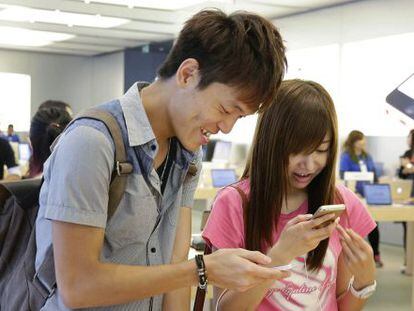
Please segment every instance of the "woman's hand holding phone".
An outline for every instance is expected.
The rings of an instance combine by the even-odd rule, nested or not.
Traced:
[[[337,226],[339,219],[335,220],[335,214],[331,213],[314,219],[312,214],[299,215],[289,221],[282,232],[276,244],[272,247],[268,253],[268,256],[272,258],[272,266],[285,265],[295,258],[303,255],[316,248],[321,241],[329,237],[333,231]],[[326,226],[320,228],[316,228],[323,224],[330,221],[334,221]]]

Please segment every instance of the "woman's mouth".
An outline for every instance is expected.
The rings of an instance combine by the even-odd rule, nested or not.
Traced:
[[[313,174],[309,173],[293,173],[294,177],[294,178],[298,183],[302,184],[306,184],[310,182],[313,176]]]

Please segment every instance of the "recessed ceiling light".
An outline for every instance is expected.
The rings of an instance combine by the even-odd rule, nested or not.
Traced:
[[[88,3],[92,2],[101,3],[121,5],[126,6],[131,8],[134,7],[148,8],[152,9],[171,10],[177,10],[207,2],[212,2],[207,0],[180,0],[162,1],[144,0],[85,0],[85,4],[88,1]],[[227,3],[233,3],[233,0],[215,0],[214,2]]]
[[[0,11],[0,20],[24,22],[40,22],[49,23],[70,25],[103,28],[109,28],[118,26],[128,22],[131,20],[126,19],[93,15],[91,14],[83,14],[64,12],[57,10],[51,10],[35,9],[17,6],[11,6]]]
[[[51,32],[32,30],[14,27],[6,27],[0,26],[0,44],[10,45],[29,46],[45,46],[50,44],[54,42],[62,41],[70,39],[74,37],[74,35],[67,34],[63,33]]]

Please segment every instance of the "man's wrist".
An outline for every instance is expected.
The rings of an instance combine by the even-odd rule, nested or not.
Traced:
[[[198,278],[198,287],[203,290],[206,290],[208,282],[206,268],[204,261],[203,255],[201,254],[199,254],[195,256],[195,260],[197,268]]]

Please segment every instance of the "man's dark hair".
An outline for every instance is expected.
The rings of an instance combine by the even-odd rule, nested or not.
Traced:
[[[201,79],[198,86],[200,90],[215,82],[222,83],[232,87],[236,87],[241,93],[241,100],[248,104],[257,106],[261,105],[262,109],[266,107],[273,101],[287,66],[285,55],[285,48],[281,37],[275,26],[268,20],[258,15],[246,12],[238,12],[228,15],[219,10],[203,10],[187,21],[171,51],[158,71],[159,79],[167,79],[174,75],[183,61],[190,58],[196,59],[199,63]]]

